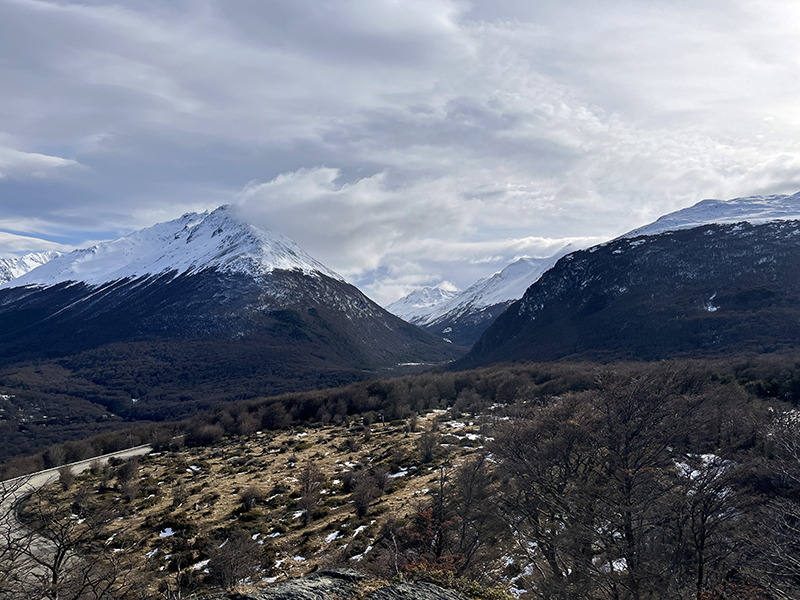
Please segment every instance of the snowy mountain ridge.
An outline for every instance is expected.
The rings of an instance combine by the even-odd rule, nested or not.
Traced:
[[[520,258],[492,276],[478,281],[462,292],[458,292],[448,297],[442,293],[441,300],[437,302],[434,293],[424,291],[438,288],[427,288],[418,290],[386,307],[389,311],[407,321],[420,326],[433,326],[444,318],[455,315],[461,315],[518,299],[524,294],[525,290],[536,281],[562,257],[576,249],[571,245],[567,245],[554,255],[546,258]],[[430,302],[419,301],[424,298],[430,298]]]
[[[197,273],[209,268],[228,273],[243,273],[256,277],[276,270],[299,271],[312,276],[321,274],[343,282],[343,278],[314,259],[289,238],[277,232],[242,221],[235,207],[226,205],[211,212],[188,213],[175,220],[154,225],[113,241],[105,242],[58,257],[15,279],[2,284],[0,288],[28,286],[46,287],[66,282],[80,282],[95,286],[109,282],[172,273],[176,276]]]
[[[703,200],[689,207],[665,215],[653,222],[623,234],[620,238],[630,238],[645,235],[654,235],[676,230],[689,229],[714,223],[719,224],[729,224],[746,221],[754,225],[773,221],[788,220],[800,220],[800,192],[792,195],[751,196],[725,200],[709,199]]]
[[[461,293],[458,289],[448,289],[438,286],[432,287],[424,287],[415,291],[387,306],[386,309],[393,314],[409,322],[414,323],[420,316],[425,315],[433,308],[455,297]]]
[[[529,287],[535,283],[564,256],[580,248],[569,245],[550,258],[536,259],[526,258],[519,259],[491,277],[478,281],[466,290],[450,297],[435,293],[433,288],[420,289],[388,306],[387,310],[408,321],[438,335],[450,336],[459,333],[459,343],[469,345],[511,302],[521,298]],[[726,200],[704,200],[690,207],[665,215],[653,222],[628,232],[615,239],[624,239],[647,235],[654,235],[712,224],[729,224],[745,221],[755,224],[785,220],[800,220],[800,193],[791,195],[752,196]],[[607,246],[611,241],[594,247],[591,251]]]
[[[13,280],[42,265],[58,257],[62,256],[61,252],[51,251],[37,252],[27,254],[20,257],[0,259],[0,284]]]

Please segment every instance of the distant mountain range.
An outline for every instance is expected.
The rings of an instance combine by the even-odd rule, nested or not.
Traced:
[[[480,280],[462,292],[447,291],[434,287],[423,288],[387,306],[388,311],[425,330],[462,346],[471,346],[483,332],[509,305],[522,296],[527,288],[534,283],[563,256],[576,249],[569,244],[553,256],[545,258],[520,258],[489,278]]]
[[[455,366],[468,367],[509,360],[551,361],[560,359],[621,360],[650,360],[682,356],[704,356],[745,352],[770,352],[800,346],[800,194],[790,196],[750,197],[726,201],[704,201],[604,244],[566,255],[486,330],[467,356]]]
[[[10,281],[17,278],[55,258],[61,256],[61,252],[49,251],[47,252],[37,252],[24,255],[20,257],[0,259],[0,284]]]
[[[243,220],[235,208],[226,206],[209,213],[186,215],[115,240],[64,255],[40,254],[0,263],[9,280],[0,285],[0,457],[119,425],[123,420],[180,418],[219,401],[333,386],[377,374],[395,374],[414,365],[451,364],[452,368],[467,368],[499,361],[581,359],[604,361],[774,351],[800,346],[800,194],[704,201],[586,251],[568,247],[549,259],[522,259],[462,292],[428,288],[389,307],[427,332],[386,311],[281,234]],[[476,338],[469,354],[458,360]]]

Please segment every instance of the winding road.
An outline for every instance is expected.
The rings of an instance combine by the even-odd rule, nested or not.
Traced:
[[[0,540],[4,540],[8,534],[21,537],[24,533],[24,526],[17,520],[15,506],[21,499],[48,484],[58,481],[60,476],[59,471],[62,467],[49,469],[0,482]],[[102,464],[106,463],[112,458],[127,459],[148,454],[152,451],[152,447],[148,445],[143,445],[72,463],[68,465],[74,474],[79,474],[89,469],[93,462],[98,461]],[[46,545],[46,539],[41,541]]]

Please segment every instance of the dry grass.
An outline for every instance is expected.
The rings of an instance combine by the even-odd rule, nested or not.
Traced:
[[[357,557],[371,546],[387,518],[401,519],[413,512],[437,478],[442,460],[454,466],[478,447],[479,424],[467,418],[452,422],[445,412],[419,417],[416,433],[407,432],[408,422],[345,426],[320,426],[226,438],[215,446],[150,455],[140,462],[138,495],[128,503],[117,489],[104,492],[122,508],[121,517],[112,526],[112,535],[134,542],[139,564],[150,573],[154,586],[169,576],[169,558],[177,539],[225,539],[226,532],[241,526],[260,543],[272,559],[265,574],[270,582],[333,566],[359,567]],[[358,517],[350,494],[344,491],[344,481],[350,472],[367,472],[371,469],[390,472],[385,490],[373,499],[364,517]],[[304,467],[310,462],[320,470],[323,477],[318,512],[305,527],[297,501],[302,495],[300,481]],[[435,463],[423,464],[416,444],[422,432],[432,426],[434,419],[445,443]],[[98,488],[99,477],[89,474],[79,477],[75,485]],[[242,502],[243,491],[250,489],[256,499],[249,510]],[[69,492],[57,491],[54,501],[67,501]],[[197,562],[194,567],[200,575],[205,565]]]

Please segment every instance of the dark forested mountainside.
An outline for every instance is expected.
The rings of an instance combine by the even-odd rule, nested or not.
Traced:
[[[302,352],[314,355],[331,367],[362,368],[394,365],[399,362],[448,360],[459,353],[452,346],[425,334],[383,310],[349,284],[320,274],[310,276],[298,271],[277,271],[258,277],[207,269],[199,273],[174,277],[170,274],[131,280],[121,280],[97,286],[75,283],[64,283],[48,287],[19,287],[0,290],[0,359],[5,365],[19,360],[70,356],[113,343],[168,340],[212,340],[219,343],[253,341],[266,347],[305,346]]]
[[[133,420],[180,419],[220,401],[343,385],[407,363],[441,364],[458,356],[463,350],[426,333],[381,309],[348,283],[319,274],[311,277],[298,271],[274,271],[258,278],[208,269],[199,273],[175,278],[169,275],[92,286],[65,283],[43,288],[21,287],[0,290],[0,401],[6,404],[0,424],[8,451],[31,451],[36,445],[80,437]]]
[[[651,360],[676,357],[700,357],[747,352],[764,353],[800,347],[800,221],[787,221],[762,224],[711,225],[650,236],[620,239],[564,257],[497,320],[454,368],[467,368],[499,361],[577,359],[606,361],[619,360]]]

